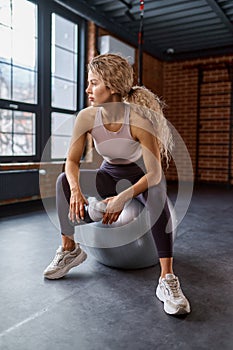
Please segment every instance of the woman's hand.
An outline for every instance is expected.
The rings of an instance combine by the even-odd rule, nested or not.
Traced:
[[[119,195],[111,197],[109,197],[102,201],[107,204],[105,212],[103,216],[102,224],[111,224],[117,220],[123,209],[126,201]]]
[[[69,213],[69,217],[72,222],[76,222],[74,221],[80,222],[80,218],[82,220],[84,220],[84,215],[85,211],[84,209],[85,205],[88,205],[88,201],[87,200],[82,193],[78,190],[71,190],[70,205]]]

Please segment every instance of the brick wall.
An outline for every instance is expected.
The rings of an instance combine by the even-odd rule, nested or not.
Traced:
[[[228,163],[229,141],[230,109],[230,90],[231,86],[230,82],[217,82],[223,80],[229,80],[227,69],[215,69],[204,72],[203,81],[209,83],[201,85],[201,100],[199,141],[202,145],[199,148],[199,168],[198,177],[200,181],[225,182],[228,180],[227,171]],[[172,63],[164,63],[163,68],[164,79],[163,86],[163,96],[167,104],[166,116],[179,132],[186,144],[190,154],[195,171],[196,157],[197,127],[198,84],[198,65],[212,66],[219,65],[225,62],[232,63],[233,56],[228,56],[205,59],[201,59]],[[168,176],[169,179],[176,179],[176,170],[173,164],[169,169]],[[233,158],[232,160],[232,175],[233,173]],[[209,84],[210,80],[214,83]],[[209,145],[203,145],[205,143]]]
[[[188,68],[184,68],[183,63],[164,63],[164,84],[163,97],[166,103],[165,115],[182,137],[187,147],[193,163],[194,165],[196,160],[195,158],[196,154],[195,150],[196,128],[197,84],[198,79],[196,70],[191,70]],[[172,162],[168,171],[167,176],[169,180],[177,180],[177,175],[176,168]]]

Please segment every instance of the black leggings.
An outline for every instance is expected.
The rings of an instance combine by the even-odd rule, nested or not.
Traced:
[[[116,195],[119,191],[130,185],[119,180],[128,180],[131,184],[135,184],[144,174],[142,168],[135,163],[132,163],[124,165],[114,165],[104,161],[100,168],[92,179],[90,176],[91,172],[83,170],[81,172],[81,185],[82,191],[85,195],[94,196],[101,199]],[[170,211],[168,205],[165,181],[161,181],[158,185],[151,187],[147,190],[136,197],[142,204],[146,206],[149,211],[151,223],[151,230],[158,252],[159,258],[172,257],[173,251],[173,236],[170,217],[171,217]],[[57,180],[56,192],[57,210],[61,228],[61,232],[66,235],[74,235],[74,228],[70,223],[68,218],[70,195],[70,188],[65,173],[61,173]],[[89,189],[92,183],[93,189],[90,194],[90,189],[86,190],[87,186]]]

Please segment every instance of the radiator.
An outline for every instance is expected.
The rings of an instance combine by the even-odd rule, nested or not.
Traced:
[[[39,173],[38,169],[31,169],[27,170],[14,170],[0,171],[0,201],[8,200],[13,199],[19,199],[27,197],[31,197],[39,194]]]

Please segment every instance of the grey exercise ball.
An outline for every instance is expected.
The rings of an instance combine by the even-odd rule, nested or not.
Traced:
[[[158,261],[158,255],[150,227],[149,211],[137,200],[133,199],[126,205],[117,221],[109,225],[105,225],[100,222],[95,222],[79,226],[76,226],[75,233],[76,231],[77,238],[85,251],[92,256],[99,262],[110,267],[125,269],[136,269],[154,266]],[[173,228],[176,219],[170,200],[168,202],[171,213],[171,219]],[[173,241],[175,238],[175,231],[173,235]]]

